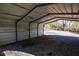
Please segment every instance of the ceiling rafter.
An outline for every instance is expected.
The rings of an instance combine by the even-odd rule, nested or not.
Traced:
[[[56,6],[61,12],[62,13],[63,13],[60,7],[58,6],[60,5],[56,5]]]
[[[44,15],[41,17],[32,21],[29,22],[31,23],[41,19],[50,15],[79,15],[79,13],[49,13],[45,15]]]
[[[64,3],[63,5],[65,9],[66,13],[68,13],[67,10],[66,5]]]
[[[47,6],[49,7],[47,8],[50,12],[51,11],[55,13],[57,11],[53,10],[52,10],[51,6]]]
[[[47,5],[51,5],[49,2],[48,4],[38,5],[34,7],[27,13],[15,22],[17,23],[23,19],[34,10],[38,7],[47,6]]]
[[[36,5],[38,7],[48,6],[49,5],[56,4],[58,3],[44,3],[46,4]]]
[[[70,6],[71,4],[71,13],[73,13],[73,4],[71,2]],[[73,15],[71,15],[72,17],[73,19]]]
[[[75,18],[67,17],[53,17],[53,18],[45,20],[46,21],[40,22],[39,23],[39,24],[49,21],[54,19],[59,18],[63,20],[68,19],[66,20],[71,19],[73,21],[72,19],[79,19],[79,18]],[[79,20],[75,20],[75,21],[79,21]]]
[[[78,8],[78,9],[77,13],[79,13],[79,7],[77,7],[77,6],[76,4],[76,8]],[[76,17],[78,17],[77,15]]]
[[[43,23],[56,18],[68,19],[75,19],[79,19],[79,18],[75,18],[67,17],[53,17],[53,18],[45,20],[45,21],[39,23]],[[78,20],[78,21],[79,21],[79,20]]]
[[[45,15],[44,15],[41,17],[32,21],[29,22],[31,23],[38,20],[43,18],[51,14],[49,14],[49,13]]]
[[[58,14],[59,12],[53,5],[52,7]]]
[[[79,20],[70,20],[70,17],[69,19],[67,18],[63,18],[65,19],[61,18],[58,19],[57,17],[57,19],[55,18],[56,19],[49,22],[43,24],[48,24],[54,22],[55,22],[62,19],[63,20],[72,21],[79,21]],[[73,19],[73,18],[72,17],[72,19]],[[74,17],[74,19],[75,19],[75,18]]]
[[[37,7],[32,8],[28,13],[27,13],[19,19],[18,19],[16,23],[17,23],[23,19],[35,9]]]

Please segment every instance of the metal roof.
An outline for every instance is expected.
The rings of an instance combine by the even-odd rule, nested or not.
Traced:
[[[75,18],[79,18],[79,4],[77,3],[12,3],[14,4],[10,3],[1,3],[0,6],[0,22],[2,19],[5,23],[6,19],[8,23],[8,21],[13,22],[19,21],[23,19],[26,19],[27,22],[37,22],[37,23],[47,20],[45,19],[49,19],[53,17],[68,17]],[[46,14],[48,14],[51,13],[54,15],[50,15],[45,16]],[[44,15],[45,17],[43,17]]]

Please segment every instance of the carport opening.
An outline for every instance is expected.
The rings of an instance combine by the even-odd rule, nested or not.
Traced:
[[[44,30],[44,35],[65,35],[66,34],[67,36],[67,32],[68,33],[77,34],[79,34],[79,22],[78,21],[74,21],[62,20],[58,20],[54,22],[50,22],[46,24],[45,23]],[[69,35],[70,35],[72,34],[68,34]]]
[[[47,56],[56,55],[56,56],[63,55],[79,55],[79,34],[78,36],[79,32],[79,2],[78,4],[74,3],[73,4],[71,3],[54,3],[56,4],[52,3],[22,3],[24,4],[18,3],[9,3],[7,4],[3,3],[5,4],[0,4],[0,9],[1,7],[0,14],[0,23],[1,21],[0,26],[0,45],[5,45],[0,47],[0,55],[9,55],[7,56],[11,55],[13,56],[30,55],[44,56],[49,55]],[[46,23],[50,22],[49,23],[49,24]],[[72,21],[75,20],[77,21]],[[54,21],[55,20],[57,21]]]

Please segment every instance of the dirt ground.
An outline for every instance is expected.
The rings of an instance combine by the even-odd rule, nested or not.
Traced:
[[[42,36],[40,37],[31,39],[23,41],[22,41],[15,43],[5,46],[0,47],[0,55],[5,56],[78,56],[79,54],[79,45],[77,44],[63,42],[52,40],[51,40],[47,38],[49,36]]]

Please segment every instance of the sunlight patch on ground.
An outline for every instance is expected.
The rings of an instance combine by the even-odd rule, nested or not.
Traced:
[[[71,33],[73,32],[64,31],[52,30],[47,30],[49,31],[44,31],[44,35],[59,35],[68,36],[72,36],[79,37],[79,34]]]
[[[5,54],[7,56],[35,56],[32,54],[19,51],[15,51],[7,50],[2,53]]]

